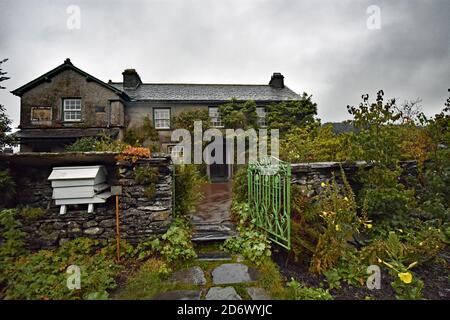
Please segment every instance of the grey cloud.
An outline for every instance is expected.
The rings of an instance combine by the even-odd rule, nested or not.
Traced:
[[[422,97],[425,111],[432,115],[442,107],[450,87],[449,2],[444,0],[354,1],[309,1],[285,0],[277,1],[261,0],[239,1],[179,0],[157,1],[22,1],[5,0],[0,3],[0,57],[9,57],[10,61],[5,66],[11,78],[6,84],[10,91],[60,64],[68,56],[75,65],[104,80],[120,80],[122,69],[131,67],[136,68],[145,82],[266,83],[274,70],[285,74],[287,86],[300,93],[305,91],[313,95],[318,105],[320,118],[325,121],[339,121],[348,118],[345,105],[359,103],[362,92],[375,94],[378,89],[383,89],[389,97],[397,97],[401,100]],[[66,25],[66,7],[75,3],[81,7],[82,30],[67,30]],[[373,4],[381,6],[382,30],[367,30],[366,25],[366,8]],[[3,89],[0,93],[0,101],[5,105],[17,125],[19,117],[19,99]]]

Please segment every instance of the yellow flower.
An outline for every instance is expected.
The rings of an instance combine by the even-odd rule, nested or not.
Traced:
[[[377,259],[378,263],[382,263],[382,260],[379,258]]]
[[[340,227],[339,224],[335,224],[337,225],[335,227],[336,231],[340,231]]]
[[[369,229],[373,228],[372,227],[372,224],[366,224],[365,226]]]
[[[398,273],[398,275],[401,281],[407,284],[411,283],[412,281],[412,274],[409,272],[404,272],[402,273]]]
[[[348,197],[344,197],[344,200],[348,202],[349,201]]]
[[[325,187],[326,185],[323,181],[321,184],[321,187]]]
[[[420,241],[419,246],[423,246],[423,244],[425,243],[421,242]]]

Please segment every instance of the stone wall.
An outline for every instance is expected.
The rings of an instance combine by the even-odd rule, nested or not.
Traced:
[[[50,248],[55,247],[68,240],[78,237],[87,237],[97,239],[114,239],[116,234],[115,203],[115,197],[110,197],[105,204],[95,205],[95,212],[91,214],[87,213],[87,205],[69,206],[66,214],[59,215],[59,207],[55,205],[51,198],[52,194],[51,184],[47,179],[51,172],[53,167],[63,165],[47,165],[27,166],[11,161],[9,168],[17,183],[16,207],[36,207],[45,209],[44,215],[33,219],[19,216],[23,225],[23,229],[27,234],[27,243],[31,249]],[[122,185],[123,192],[120,198],[120,224],[121,238],[133,243],[148,239],[152,235],[164,233],[170,224],[172,215],[172,169],[169,158],[154,158],[146,160],[140,160],[135,163],[120,161],[111,163],[110,157],[103,163],[96,160],[94,164],[102,164],[107,168],[109,185]],[[143,194],[147,186],[138,184],[135,180],[134,171],[141,166],[156,168],[158,173],[157,181],[154,185],[156,191],[153,198],[148,198]],[[89,163],[77,164],[80,165],[88,165]]]
[[[360,190],[361,186],[356,180],[356,174],[358,170],[370,168],[370,166],[365,162],[361,161],[359,162],[351,163],[329,162],[300,163],[291,165],[292,175],[291,180],[293,185],[299,186],[301,192],[308,197],[312,197],[320,193],[322,189],[321,182],[330,183],[334,174],[337,183],[342,185],[341,166],[344,171],[347,179],[352,187],[353,191],[356,193]],[[400,179],[404,180],[408,176],[416,176],[418,172],[417,169],[417,163],[414,161],[405,161],[401,163],[403,170],[403,174]]]

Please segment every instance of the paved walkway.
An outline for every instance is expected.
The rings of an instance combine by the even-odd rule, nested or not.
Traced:
[[[203,198],[198,205],[197,210],[192,216],[194,231],[193,241],[218,241],[226,239],[236,234],[234,226],[231,222],[230,210],[232,198],[231,182],[226,182],[224,183],[209,183],[202,186],[202,190]]]
[[[174,290],[158,294],[152,298],[158,300],[200,300],[203,296],[205,300],[243,300],[236,290],[235,285],[245,286],[245,293],[251,300],[268,300],[271,298],[264,289],[255,286],[255,281],[259,280],[260,274],[256,269],[251,268],[244,264],[240,263],[225,263],[218,266],[211,272],[212,284],[209,288],[205,288],[207,281],[203,270],[197,266],[180,270],[174,273],[169,281],[176,283],[186,284],[199,287],[198,289],[190,290]]]

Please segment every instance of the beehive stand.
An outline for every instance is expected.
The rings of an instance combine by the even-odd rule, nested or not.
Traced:
[[[110,186],[106,183],[107,179],[107,172],[104,166],[100,165],[94,166],[55,167],[48,179],[52,182],[53,193],[52,197],[55,201],[55,205],[60,205],[60,214],[66,214],[68,205],[88,204],[88,213],[94,213],[94,204],[101,203],[105,203],[107,199],[112,195],[108,189]]]

